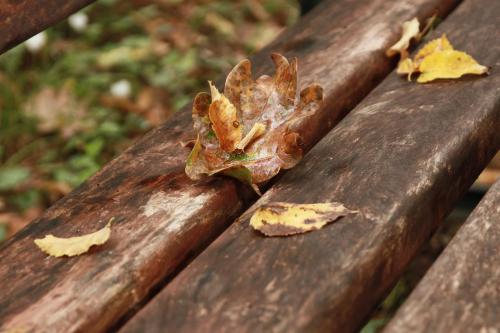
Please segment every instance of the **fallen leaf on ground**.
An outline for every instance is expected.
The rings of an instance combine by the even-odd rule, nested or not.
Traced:
[[[447,50],[452,50],[454,49],[444,33],[440,38],[437,38],[431,41],[426,44],[418,51],[413,60],[409,58],[400,61],[398,65],[397,72],[399,74],[408,74],[410,79],[412,73],[419,72],[419,67],[424,58],[435,52]]]
[[[411,75],[415,72],[415,67],[416,67],[412,59],[410,58],[405,58],[407,59],[400,60],[397,67],[396,72],[401,75],[406,74],[408,75],[408,81],[412,80],[411,79]]]
[[[30,116],[37,118],[37,130],[44,134],[56,131],[60,131],[64,138],[69,138],[76,134],[89,128],[92,124],[86,117],[87,110],[85,106],[77,100],[70,88],[64,87],[58,90],[48,87],[42,89],[26,102],[25,107],[25,113]]]
[[[169,100],[168,95],[164,89],[160,88],[144,87],[139,93],[136,99],[134,100],[130,98],[118,97],[110,95],[102,95],[100,98],[100,102],[107,107],[117,109],[129,113],[135,113],[146,119],[152,126],[157,126],[165,122],[172,113],[169,107]]]
[[[435,52],[447,50],[453,50],[453,47],[447,38],[446,34],[442,34],[442,36],[431,41],[425,44],[417,53],[414,58],[414,62],[418,67],[424,58]]]
[[[320,108],[323,98],[322,88],[318,85],[310,85],[298,94],[297,61],[294,57],[290,62],[280,54],[271,54],[277,71],[273,77],[264,75],[254,81],[252,77],[250,60],[242,60],[228,75],[223,93],[210,83],[211,94],[199,93],[194,99],[192,113],[194,128],[198,135],[195,145],[186,162],[186,173],[192,180],[220,173],[233,177],[251,185],[259,193],[258,185],[272,178],[282,169],[289,169],[296,165],[302,156],[301,141],[300,135],[294,130],[294,122],[313,113]]]
[[[111,232],[111,219],[105,227],[95,232],[81,236],[66,238],[62,238],[56,237],[50,234],[41,239],[35,239],[34,242],[41,250],[51,256],[57,257],[66,256],[70,256],[68,257],[79,255],[87,252],[93,245],[102,245],[109,239]]]
[[[320,229],[327,224],[335,221],[341,217],[354,212],[348,209],[339,203],[296,204],[280,202],[265,204],[257,209],[251,218],[250,225],[256,230],[258,230],[267,236],[285,236],[303,233],[314,230]]]
[[[242,132],[241,125],[239,122],[236,107],[222,94],[218,90],[210,81],[210,85],[212,101],[209,107],[208,113],[212,128],[220,144],[221,149],[227,152],[233,152],[236,148],[237,144],[242,140]]]
[[[469,55],[467,53],[455,50],[444,33],[442,36],[429,42],[420,49],[412,60],[411,58],[402,58],[399,63],[397,69],[397,74],[407,74],[410,81],[412,73],[420,73],[417,83],[426,83],[438,79],[455,79],[467,74],[474,74],[479,75],[487,73],[488,68],[481,65]]]
[[[402,26],[402,36],[398,42],[392,46],[386,51],[386,56],[391,57],[397,54],[400,54],[400,61],[404,60],[409,56],[408,50],[411,40],[414,39],[418,42],[427,34],[434,25],[438,18],[436,14],[427,19],[424,27],[420,32],[420,25],[418,19],[414,18],[409,21],[405,21]]]
[[[386,55],[390,57],[399,53],[402,60],[408,57],[408,49],[412,38],[416,38],[419,36],[420,30],[419,31],[420,26],[419,22],[417,18],[413,18],[413,19],[409,21],[405,21],[402,26],[402,31],[403,29],[402,35],[399,41],[393,45],[386,51]]]
[[[430,82],[436,79],[455,79],[467,74],[473,74],[480,75],[487,72],[488,68],[479,64],[469,55],[464,52],[453,50],[446,50],[433,53],[423,59],[419,67],[420,75],[417,80],[417,82],[422,83]]]
[[[106,69],[118,65],[133,61],[135,62],[139,62],[145,59],[151,55],[151,46],[149,41],[142,41],[135,43],[136,45],[132,46],[121,46],[102,52],[97,58],[97,62],[98,66]]]

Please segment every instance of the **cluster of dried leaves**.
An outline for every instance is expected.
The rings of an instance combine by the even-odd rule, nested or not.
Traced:
[[[223,94],[210,82],[211,94],[200,93],[195,97],[192,114],[195,128],[198,134],[196,141],[186,163],[186,173],[192,180],[220,173],[230,176],[250,185],[259,193],[258,185],[272,178],[282,169],[289,169],[296,165],[302,156],[301,139],[294,126],[300,119],[313,113],[321,106],[323,98],[322,88],[318,85],[308,86],[298,94],[297,61],[294,57],[290,62],[284,56],[275,53],[271,56],[277,70],[273,77],[263,75],[256,80],[252,80],[251,64],[249,60],[242,60],[228,75]]]
[[[444,33],[441,37],[429,42],[420,49],[412,60],[409,56],[408,49],[412,38],[418,42],[426,34],[436,17],[429,19],[424,29],[420,32],[418,20],[415,18],[410,21],[403,22],[403,33],[401,39],[387,50],[386,54],[389,56],[400,54],[400,60],[397,69],[398,74],[408,75],[408,80],[411,80],[412,73],[420,73],[417,82],[424,83],[439,79],[455,79],[467,74],[473,74],[480,75],[488,72],[488,68],[481,65],[468,54],[454,49]]]

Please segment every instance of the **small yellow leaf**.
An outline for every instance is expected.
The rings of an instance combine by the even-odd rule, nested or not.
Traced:
[[[242,140],[242,131],[238,117],[236,107],[222,94],[218,90],[210,81],[212,101],[209,108],[209,118],[216,136],[220,143],[221,149],[227,152],[232,152],[236,149],[236,145]]]
[[[251,218],[250,224],[254,229],[258,230],[267,236],[284,236],[303,233],[321,228],[328,223],[332,222],[349,213],[353,212],[339,203],[291,204],[293,203],[276,202],[264,205],[257,209]]]
[[[452,79],[460,77],[467,74],[475,74],[479,75],[487,72],[488,68],[479,64],[469,55],[464,52],[453,50],[445,50],[432,53],[423,59],[419,67],[421,73],[416,82],[425,83],[437,79]]]
[[[445,33],[439,38],[435,39],[425,44],[423,48],[418,51],[414,58],[415,67],[418,69],[418,67],[424,58],[435,52],[447,50],[453,50],[453,47],[447,38]]]
[[[237,149],[244,150],[247,145],[252,141],[263,135],[265,132],[266,127],[265,124],[261,123],[255,123],[245,137],[238,143],[236,147]]]
[[[104,244],[109,239],[111,232],[111,220],[105,227],[93,233],[77,237],[63,238],[56,237],[50,234],[41,239],[35,239],[34,242],[40,249],[49,255],[54,257],[69,256],[69,257],[79,255],[87,252],[92,246]]]
[[[397,72],[397,74],[408,74],[408,79],[410,79],[411,74],[416,71],[414,63],[410,58],[407,58],[402,60],[398,63]]]
[[[452,50],[453,48],[451,44],[444,33],[440,38],[435,39],[429,42],[421,49],[417,53],[413,60],[410,58],[401,59],[398,64],[397,70],[397,74],[401,75],[406,74],[408,75],[408,80],[411,81],[411,75],[416,72],[419,72],[419,66],[423,59],[433,53],[438,51],[447,50]]]
[[[417,18],[413,18],[412,20],[404,22],[402,28],[403,26],[403,31],[401,39],[386,51],[386,55],[390,57],[398,53],[402,54],[401,55],[401,59],[405,59],[408,55],[408,49],[410,42],[411,38],[417,38],[419,35],[419,29],[420,25]]]

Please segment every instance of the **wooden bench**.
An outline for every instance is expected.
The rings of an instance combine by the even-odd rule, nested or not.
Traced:
[[[400,37],[400,23],[417,15],[421,21],[437,12],[444,18],[460,2],[456,0],[355,1],[333,0],[322,3],[252,59],[258,75],[270,71],[269,52],[276,51],[299,58],[299,74],[303,85],[316,82],[324,86],[325,106],[300,125],[306,151],[315,146],[299,165],[276,181],[260,199],[233,179],[216,177],[196,182],[189,180],[183,172],[187,151],[178,142],[193,137],[189,110],[181,110],[164,125],[154,130],[28,226],[0,248],[0,278],[7,287],[0,290],[0,330],[24,328],[28,331],[99,332],[121,328],[125,332],[184,331],[353,331],[361,327],[376,304],[385,296],[404,268],[500,147],[499,80],[497,19],[500,5],[486,0],[465,0],[432,36],[446,32],[457,48],[470,51],[480,62],[492,66],[491,76],[423,85],[408,82],[390,73],[396,63],[386,58],[383,51]],[[267,239],[248,228],[248,217],[260,204],[274,200],[296,202],[340,201],[361,212],[314,233],[283,239]],[[94,231],[105,225],[111,216],[117,218],[110,241],[86,255],[70,258],[49,258],[35,247],[32,240],[51,233],[62,237]],[[0,18],[6,15],[0,5]]]

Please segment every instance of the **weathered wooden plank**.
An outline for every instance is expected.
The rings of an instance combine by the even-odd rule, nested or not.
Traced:
[[[446,32],[456,48],[470,51],[481,63],[493,66],[489,77],[473,77],[424,85],[409,82],[392,74],[321,141],[317,144],[298,166],[286,174],[249,210],[232,225],[122,328],[123,332],[353,332],[359,327],[397,279],[407,264],[483,168],[500,146],[500,62],[499,27],[500,1],[494,4],[488,0],[467,0],[447,19],[433,36]],[[249,217],[258,205],[274,201],[303,203],[314,202],[339,201],[360,213],[345,218],[316,232],[287,238],[267,238],[248,227]]]
[[[500,330],[500,270],[498,264],[500,260],[500,182],[497,182],[488,192],[419,284],[383,332],[494,332]]]
[[[224,230],[249,204],[248,193],[236,182],[230,179],[217,177],[197,182],[190,181],[184,174],[184,162],[189,150],[180,146],[179,142],[194,137],[189,110],[184,110],[175,115],[171,121],[151,133],[111,163],[77,190],[56,204],[39,219],[18,234],[0,250],[0,280],[10,288],[0,288],[0,329],[22,326],[37,331],[101,331],[113,324],[133,307],[144,301],[152,290],[163,284],[195,255]],[[400,22],[417,15],[422,19],[432,14],[436,8],[444,15],[456,4],[456,0],[355,1],[349,0],[331,0],[322,4],[255,58],[259,73],[270,70],[269,51],[274,50],[299,58],[299,71],[304,83],[318,82],[324,86],[327,107],[309,118],[301,126],[306,148],[311,146],[389,72],[393,64],[385,58],[383,50],[400,37]],[[33,240],[50,233],[63,237],[98,230],[114,215],[116,220],[110,241],[102,248],[92,250],[92,254],[68,259],[48,258],[34,247]]]
[[[0,0],[0,54],[39,32],[57,23],[73,13],[95,1],[96,0],[70,0],[66,1],[58,0],[46,0],[42,1],[34,0]]]

